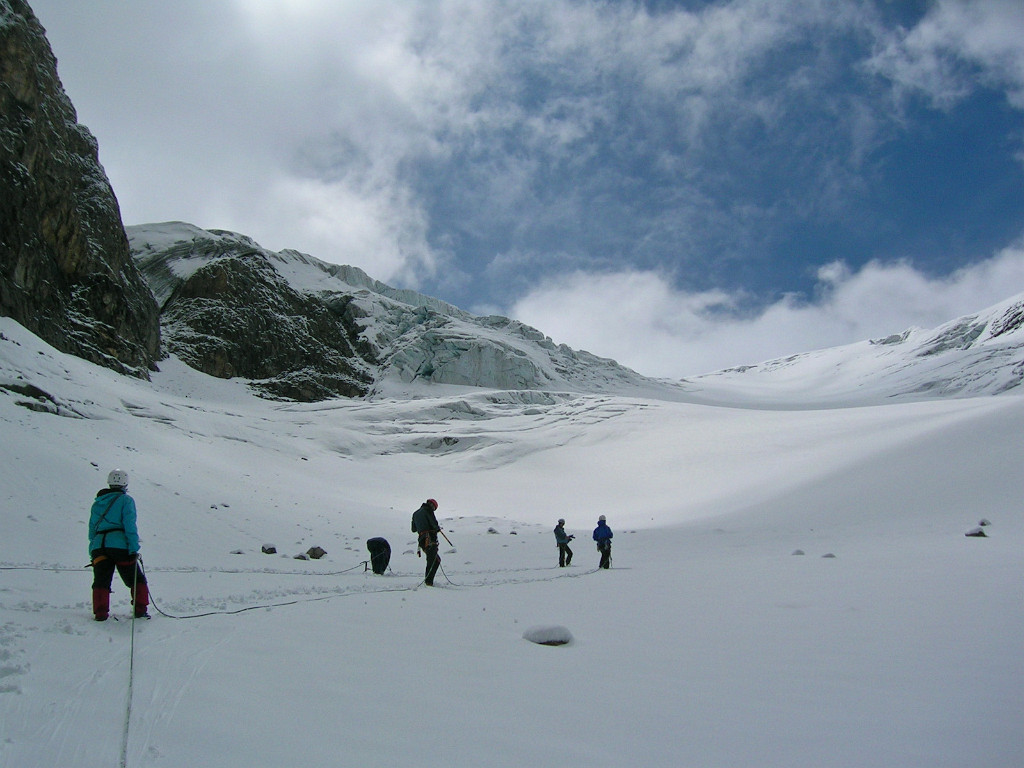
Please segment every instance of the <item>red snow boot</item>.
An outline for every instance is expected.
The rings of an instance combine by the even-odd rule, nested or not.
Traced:
[[[148,583],[138,583],[133,590],[133,595],[134,615],[138,618],[147,618],[148,614],[147,610],[149,602]]]
[[[92,592],[93,609],[94,615],[96,621],[103,621],[107,620],[109,613],[110,590],[99,588],[94,588]]]

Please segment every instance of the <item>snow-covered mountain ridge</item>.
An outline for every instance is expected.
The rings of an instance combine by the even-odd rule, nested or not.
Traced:
[[[755,365],[738,367],[687,379],[694,401],[725,404],[738,399],[782,406],[814,407],[839,403],[845,404],[1019,393],[1024,379],[1024,292],[981,311],[951,321],[934,329],[912,329],[884,338],[789,356]]]
[[[355,267],[331,265],[294,250],[268,251],[246,236],[224,231],[208,231],[175,222],[127,228],[133,253],[161,308],[165,349],[199,370],[226,378],[236,375],[275,382],[268,392],[266,381],[254,382],[265,394],[315,401],[339,395],[412,395],[427,385],[453,385],[492,389],[631,394],[678,400],[685,390],[679,383],[647,378],[613,361],[555,343],[540,331],[503,316],[475,316],[438,299],[384,285]],[[266,368],[270,355],[261,352],[250,365],[244,356],[277,335],[286,347],[273,370]],[[281,380],[301,376],[320,385],[310,397],[296,396],[294,387],[282,393]],[[324,339],[324,333],[310,331],[313,325],[343,330],[344,338]],[[330,380],[341,369],[352,389],[342,391]],[[331,368],[320,362],[331,353],[339,353]],[[312,351],[301,358],[288,354],[307,347]]]
[[[1024,293],[931,330],[913,329],[884,338],[804,353],[673,382],[645,377],[611,360],[555,343],[538,330],[501,316],[478,317],[438,299],[385,285],[356,267],[333,265],[291,249],[273,253],[239,233],[203,230],[181,222],[128,227],[133,254],[161,306],[165,349],[198,369],[215,375],[248,377],[264,394],[302,400],[321,400],[340,395],[398,396],[437,395],[449,386],[518,391],[612,394],[723,404],[755,401],[780,408],[1001,394],[1017,391],[1024,378]],[[276,336],[284,348],[276,370],[260,372],[237,361],[240,355],[251,354],[263,365],[273,358],[260,347]],[[303,338],[316,324],[344,332],[332,340],[314,338],[303,358]],[[239,275],[240,266],[272,276],[260,284]],[[310,396],[296,395],[295,379],[314,382]],[[226,264],[237,265],[229,279],[219,272],[213,279],[204,274]],[[323,361],[347,369],[340,391],[335,369],[323,370]],[[226,316],[229,285],[241,285]],[[317,320],[294,323],[296,312],[310,312]],[[285,292],[294,297],[286,310],[277,306]],[[179,308],[185,294],[193,300],[187,311]],[[245,333],[246,322],[258,329]]]

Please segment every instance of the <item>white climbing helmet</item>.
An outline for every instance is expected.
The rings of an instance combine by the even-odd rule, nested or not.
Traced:
[[[107,482],[109,487],[127,489],[129,477],[127,472],[121,469],[113,469],[108,475]]]

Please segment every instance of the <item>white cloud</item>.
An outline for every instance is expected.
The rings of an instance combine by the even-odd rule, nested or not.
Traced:
[[[676,256],[675,270],[709,259],[751,259],[772,222],[794,208],[823,219],[855,190],[861,161],[885,138],[886,104],[835,95],[831,87],[864,41],[883,34],[865,3],[828,0],[733,0],[651,13],[644,3],[506,0],[435,0],[383,3],[367,0],[243,0],[203,3],[37,0],[32,4],[48,26],[69,94],[93,132],[128,224],[181,218],[203,227],[235,229],[274,249],[295,248],[327,260],[357,264],[378,279],[413,285],[427,275],[448,286],[502,273],[504,286],[521,284],[499,254],[541,252],[550,257],[532,267],[539,273],[638,249],[656,265]],[[529,295],[516,305],[543,318],[546,294],[580,302],[569,326],[558,317],[526,320],[575,345],[624,359],[635,350],[587,310],[589,300],[614,301],[651,334],[645,371],[686,371],[720,365],[715,346],[734,352],[730,362],[747,362],[816,344],[810,313],[827,308],[820,327],[862,328],[857,312],[842,313],[842,298],[876,274],[896,275],[900,266],[871,266],[853,275],[823,273],[820,304],[779,303],[755,321],[726,320],[743,296],[680,294],[656,271],[567,277]],[[888,40],[871,65],[903,84],[928,89],[937,99],[957,97],[964,85],[955,62],[969,61],[1006,86],[1012,99],[1023,99],[1022,8],[1017,0],[940,1],[914,30]],[[783,136],[785,175],[772,166],[746,178],[742,170],[762,159],[742,142],[745,120],[753,131]],[[430,172],[438,167],[450,196],[447,222],[431,221]],[[570,239],[600,228],[599,237],[621,239],[596,257]],[[445,249],[497,232],[489,251],[463,253],[457,265]],[[789,50],[800,62],[773,66]],[[519,228],[541,235],[518,243]],[[510,302],[507,292],[480,301]],[[684,340],[689,358],[676,364]],[[790,350],[773,340],[793,338]]]
[[[675,289],[666,277],[652,272],[578,273],[548,280],[514,304],[510,316],[543,330],[557,342],[612,358],[648,376],[679,378],[802,352],[886,336],[913,327],[929,328],[984,308],[1024,290],[1024,243],[1003,250],[992,258],[940,279],[931,278],[906,263],[870,263],[854,273],[839,261],[820,268],[816,299],[805,303],[788,296],[750,317],[738,311],[745,297],[720,293],[688,293]]]
[[[903,87],[924,91],[939,105],[946,106],[967,95],[980,83],[1006,89],[1008,101],[1018,109],[1024,109],[1024,4],[1017,0],[939,0],[913,29],[893,36],[889,43],[872,59],[871,66]],[[971,70],[980,68],[980,74]]]
[[[118,196],[127,224],[181,219],[205,227],[237,230],[274,249],[295,248],[329,260],[357,264],[379,279],[407,283],[432,272],[441,258],[427,243],[425,214],[399,170],[402,163],[438,150],[431,123],[418,102],[444,103],[446,86],[434,70],[420,67],[410,46],[417,5],[385,7],[377,3],[262,0],[220,4],[192,3],[168,10],[160,3],[97,3],[69,9],[62,4],[38,0],[43,25],[73,13],[75,26],[90,33],[78,37],[56,22],[51,36],[68,93],[79,107],[79,117],[100,139],[100,157]]]
[[[367,262],[366,254],[371,254],[375,278],[399,285],[415,284],[422,271],[432,272],[437,265],[438,255],[425,246],[425,216],[399,187],[384,185],[377,188],[350,185],[344,182],[329,183],[316,179],[301,179],[286,177],[281,179],[268,191],[262,224],[285,239],[303,240],[311,245],[311,254],[331,263],[355,264]],[[259,228],[253,223],[245,232],[250,234]]]
[[[324,249],[327,188],[341,201],[337,178],[355,168],[372,177],[375,201],[338,216],[359,217],[364,242],[395,243],[395,231],[405,231],[401,248],[355,254],[354,262],[385,279],[404,272],[423,272],[436,262],[419,221],[411,226],[393,218],[411,211],[422,218],[425,205],[412,203],[408,167],[458,150],[488,163],[491,190],[505,187],[502,176],[561,153],[597,152],[585,144],[598,127],[608,130],[624,85],[640,86],[640,102],[678,111],[680,135],[697,136],[714,103],[742,83],[750,65],[807,24],[835,24],[847,11],[827,11],[824,3],[739,0],[694,13],[681,9],[652,15],[640,4],[451,0],[399,3],[311,0],[247,0],[221,4],[189,3],[169,9],[161,3],[96,2],[69,10],[64,2],[37,0],[44,22],[51,21],[73,100],[84,105],[83,120],[99,136],[102,156],[129,223],[186,218],[202,226],[240,229],[272,248],[294,247],[328,258],[334,252],[354,253],[344,245]],[[535,104],[524,102],[523,72],[550,76],[556,89]],[[290,220],[268,214],[288,186],[305,190],[288,205]],[[493,215],[490,196],[480,196],[480,222]],[[501,137],[513,128],[522,145],[500,148]],[[81,36],[56,22],[72,12]],[[747,100],[729,97],[730,109],[746,108]],[[394,265],[395,256],[409,260],[408,270]],[[749,107],[767,115],[772,110],[763,103]],[[508,181],[528,189],[532,180]],[[412,229],[424,235],[412,242]]]

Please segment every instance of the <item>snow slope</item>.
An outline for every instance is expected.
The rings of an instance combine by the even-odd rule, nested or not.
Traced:
[[[688,379],[691,400],[708,403],[727,404],[756,402],[759,407],[804,407],[843,406],[940,397],[971,397],[1015,391],[1024,381],[1024,294],[1019,294],[978,313],[961,317],[934,329],[911,329],[890,337],[790,356],[756,365],[734,368]]]
[[[621,396],[440,388],[435,396],[293,405],[254,399],[243,382],[213,380],[171,359],[149,383],[128,379],[56,352],[6,317],[0,320],[0,428],[2,435],[3,546],[0,558],[0,766],[148,766],[529,766],[1007,766],[1024,764],[1024,694],[1021,436],[1024,432],[1024,399],[1015,395],[893,402],[880,384],[871,406],[831,396],[827,408],[762,406],[754,396],[734,393],[729,407]],[[85,528],[89,503],[114,465],[130,471],[156,610],[151,622],[128,622],[126,589],[115,582],[114,603],[123,620],[98,624],[90,619]],[[408,516],[426,496],[437,497],[447,535],[440,588],[423,588]],[[606,514],[615,533],[612,570],[598,573],[590,532],[598,514]],[[366,538],[386,537],[394,550],[388,575],[365,573]],[[577,536],[573,567],[558,570],[552,529],[559,516]],[[568,629],[573,642],[552,648],[523,639],[534,629]],[[316,544],[329,554],[316,562],[292,558]],[[988,538],[964,537],[984,517]],[[853,390],[872,394],[868,378]]]

